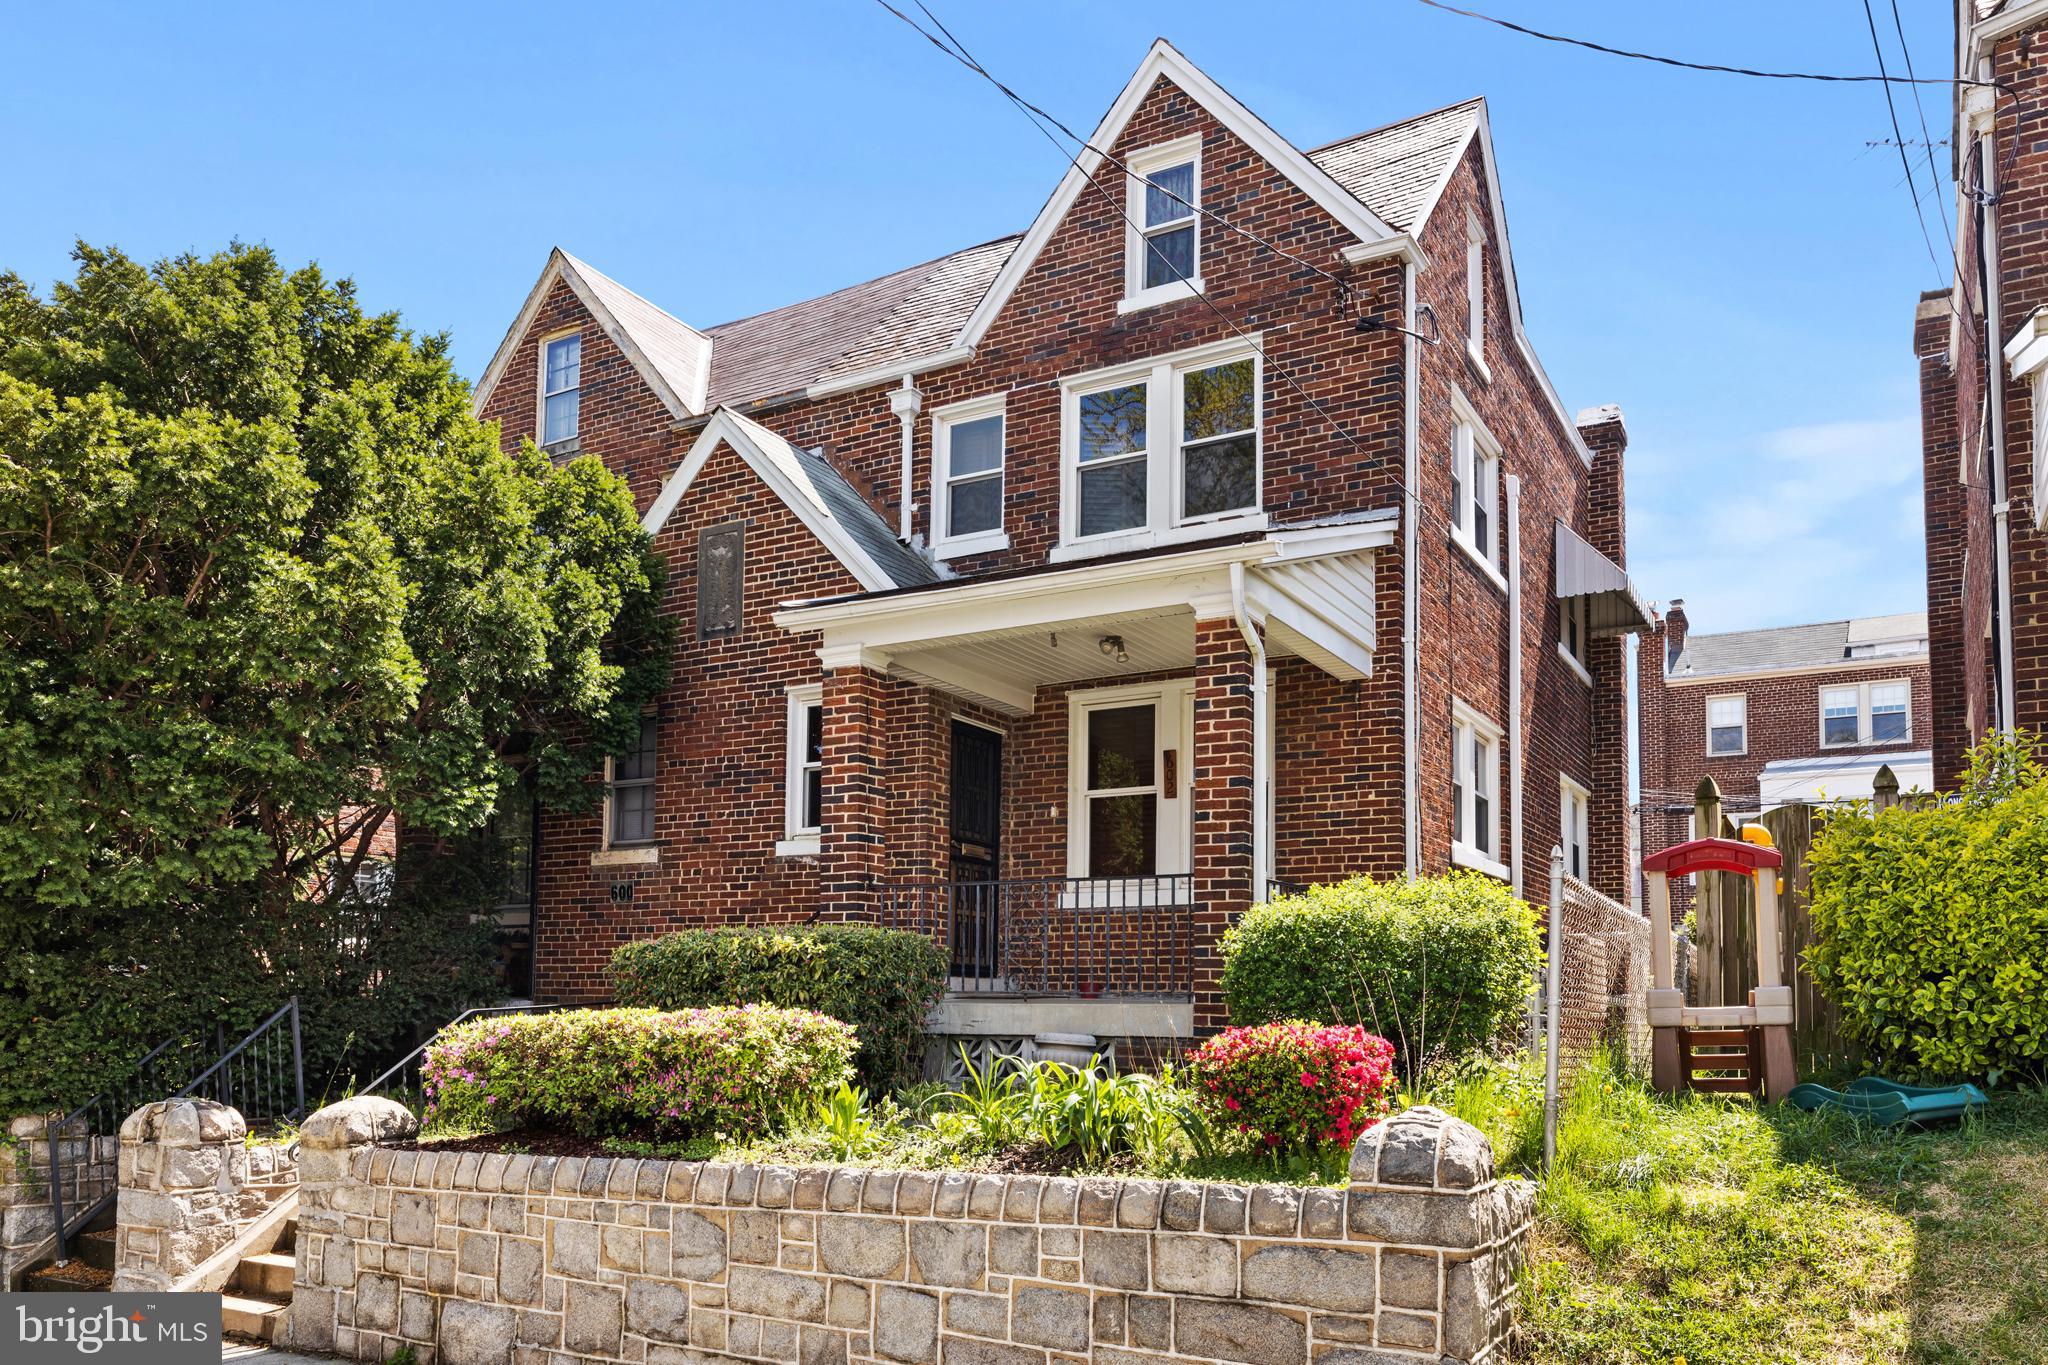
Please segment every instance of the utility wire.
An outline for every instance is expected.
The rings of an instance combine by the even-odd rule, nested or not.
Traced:
[[[1944,275],[1953,276],[1953,245],[1951,241],[1951,269],[1945,273],[1926,221],[1910,158],[1904,145],[1904,137],[1870,0],[1862,0],[1869,32],[1883,82],[1882,86],[1900,161],[1906,177],[1906,185],[1931,263],[1934,267],[1938,283],[1942,282]]]
[[[1941,178],[1933,152],[1935,144],[1930,131],[1909,46],[1905,37],[1897,0],[1890,1],[1898,41],[1905,63],[1922,135],[1930,177],[1939,185]],[[1953,256],[1955,243],[1954,232],[1949,222],[1944,201],[1937,197],[1937,209]]]

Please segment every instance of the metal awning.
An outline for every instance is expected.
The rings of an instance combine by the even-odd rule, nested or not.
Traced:
[[[1649,628],[1652,615],[1621,568],[1559,519],[1555,524],[1556,595],[1560,600],[1581,597],[1589,599],[1589,626],[1595,636],[1625,634]]]
[[[1767,762],[1758,775],[1760,806],[1765,812],[1787,804],[1825,805],[1871,800],[1878,771],[1889,765],[1902,792],[1933,792],[1935,788],[1930,751],[1915,751],[1813,756]]]

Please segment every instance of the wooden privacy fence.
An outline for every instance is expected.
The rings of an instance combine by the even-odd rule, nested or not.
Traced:
[[[1779,807],[1754,821],[1766,828],[1784,860],[1779,906],[1781,979],[1792,986],[1794,1009],[1793,1046],[1801,1076],[1855,1069],[1862,1064],[1861,1048],[1843,1035],[1839,1014],[1801,965],[1804,953],[1814,943],[1807,856],[1824,809],[1802,804]],[[1747,875],[1716,872],[1699,874],[1695,887],[1696,965],[1692,1003],[1703,1006],[1742,1005],[1757,982],[1755,885]],[[1698,836],[1740,837],[1738,827],[1725,816],[1718,787],[1707,777],[1696,794],[1696,829]]]

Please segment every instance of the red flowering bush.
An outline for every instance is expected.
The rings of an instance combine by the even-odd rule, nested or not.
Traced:
[[[1189,1068],[1205,1103],[1227,1124],[1254,1135],[1270,1150],[1293,1153],[1329,1146],[1346,1146],[1387,1113],[1395,1082],[1392,1044],[1360,1026],[1319,1025],[1303,1021],[1285,1021],[1224,1030],[1190,1055]]]

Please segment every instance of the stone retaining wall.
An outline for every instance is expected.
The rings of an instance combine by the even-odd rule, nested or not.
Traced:
[[[49,1254],[54,1225],[50,1194],[50,1145],[44,1116],[20,1116],[8,1120],[4,1140],[0,1140],[0,1290],[12,1288],[29,1266]],[[90,1135],[77,1125],[59,1142],[67,1169],[66,1209],[68,1215],[114,1188],[118,1144],[115,1135]]]
[[[413,1116],[387,1101],[353,1100],[315,1114],[305,1126],[292,1344],[375,1361],[410,1343],[423,1365],[537,1365],[563,1357],[660,1365],[739,1361],[1011,1365],[1228,1361],[1272,1365],[1386,1365],[1503,1357],[1534,1197],[1529,1184],[1495,1181],[1490,1150],[1476,1130],[1433,1109],[1412,1109],[1366,1134],[1354,1152],[1350,1189],[743,1165],[385,1149],[374,1141],[413,1131]]]
[[[234,1108],[203,1099],[178,1099],[147,1104],[124,1120],[120,1132],[115,1291],[163,1291],[179,1286],[232,1244],[296,1187],[295,1156],[286,1146],[247,1146],[244,1117]]]

